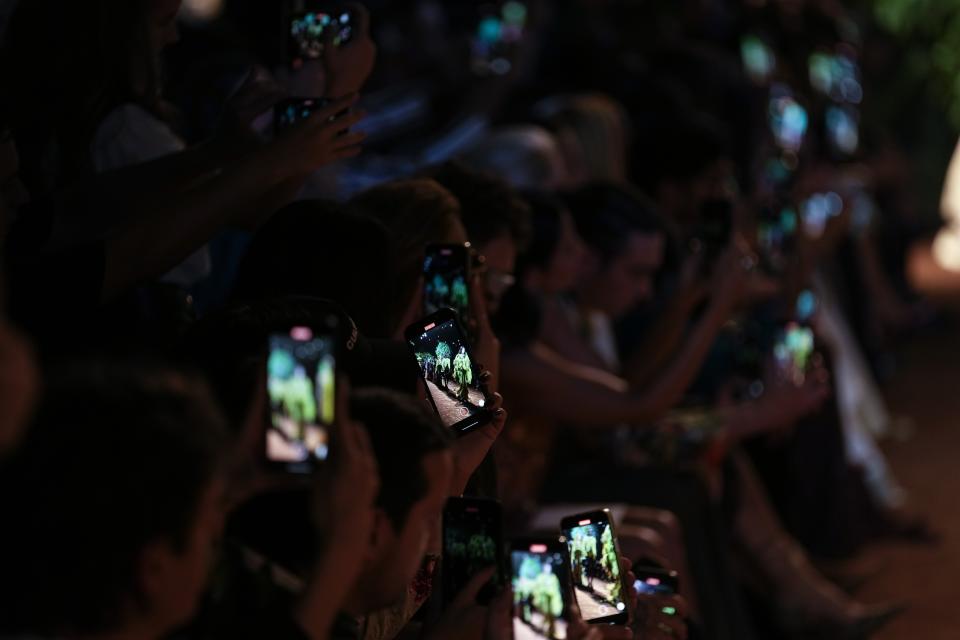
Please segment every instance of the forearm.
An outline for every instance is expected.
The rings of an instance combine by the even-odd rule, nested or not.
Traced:
[[[648,420],[656,420],[678,403],[699,372],[716,339],[719,332],[729,317],[730,311],[725,305],[714,304],[709,307],[689,338],[667,368],[659,373],[656,383],[644,389],[644,398],[647,400],[644,411]]]
[[[103,297],[107,301],[133,284],[148,278],[158,276],[178,264],[212,238],[215,233],[232,221],[238,212],[278,184],[281,178],[268,169],[268,164],[258,162],[258,156],[250,156],[196,188],[180,194],[173,194],[145,205],[133,220],[109,236],[106,242],[106,268]]]
[[[634,387],[640,388],[650,383],[668,362],[671,355],[675,352],[686,333],[690,318],[695,308],[703,299],[703,292],[698,286],[678,293],[673,299],[665,312],[661,315],[636,353],[625,366],[626,377]]]
[[[762,399],[754,402],[744,403],[721,409],[719,413],[723,424],[723,434],[730,440],[736,442],[748,439],[759,434],[787,427],[791,424],[793,417],[785,414],[773,403]]]

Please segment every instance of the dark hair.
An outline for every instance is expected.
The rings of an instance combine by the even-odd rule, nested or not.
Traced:
[[[506,182],[489,173],[475,171],[456,161],[451,161],[428,170],[427,174],[454,195],[460,203],[461,217],[471,243],[478,247],[505,235],[510,236],[521,251],[531,238],[529,207],[522,197]]]
[[[665,221],[650,200],[638,192],[628,187],[610,184],[595,183],[584,187],[565,196],[564,201],[572,213],[578,232],[585,243],[597,253],[605,263],[611,261],[622,253],[632,232],[647,235],[669,234]]]
[[[393,258],[390,238],[383,224],[377,220],[358,213],[348,206],[331,201],[309,200],[294,203],[282,209],[256,234],[241,263],[233,295],[234,301],[249,301],[286,295],[310,296],[335,301],[347,311],[365,335],[378,337],[390,335],[393,330],[383,311],[383,302],[387,295]]]
[[[422,462],[424,457],[431,453],[448,450],[453,438],[436,415],[426,404],[413,397],[382,389],[365,389],[354,392],[351,401],[351,416],[365,425],[378,462],[380,478],[380,490],[376,505],[383,509],[397,530],[403,527],[412,506],[424,497],[429,489]]]
[[[52,375],[38,414],[22,445],[0,472],[0,508],[5,522],[0,531],[0,553],[5,554],[0,575],[0,596],[4,604],[0,628],[3,632],[62,633],[100,633],[114,630],[122,621],[118,619],[128,599],[139,597],[140,556],[147,544],[166,539],[179,550],[187,546],[202,495],[220,469],[224,448],[224,422],[203,384],[166,370],[123,364],[77,364]]]
[[[524,347],[538,336],[542,316],[539,301],[525,289],[522,277],[533,268],[547,268],[554,256],[562,233],[563,215],[569,212],[561,199],[537,192],[527,192],[523,194],[531,213],[531,241],[518,256],[515,273],[518,281],[503,295],[497,314],[493,319],[495,332],[506,347]]]
[[[350,200],[357,208],[381,221],[389,231],[393,246],[390,275],[386,280],[387,292],[379,303],[385,320],[395,329],[414,294],[422,272],[425,250],[428,245],[440,242],[460,223],[460,207],[455,197],[432,179],[414,179],[390,182],[365,191]]]
[[[29,188],[44,191],[56,186],[74,172],[91,172],[90,143],[101,121],[112,109],[125,102],[134,102],[156,113],[160,108],[160,76],[156,58],[150,44],[148,0],[23,0],[11,18],[0,57],[0,71],[5,79],[4,107],[16,134],[22,160],[24,179]],[[56,183],[50,185],[51,170]]]
[[[687,182],[697,177],[719,160],[733,157],[733,151],[723,123],[705,114],[689,113],[670,117],[657,123],[648,136],[638,139],[632,165],[634,181],[644,192],[656,197],[661,186],[667,182]]]

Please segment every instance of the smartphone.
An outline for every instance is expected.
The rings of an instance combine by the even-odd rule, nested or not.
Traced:
[[[495,567],[496,571],[490,584],[481,590],[478,599],[482,604],[488,603],[506,584],[504,561],[505,557],[502,530],[502,507],[498,501],[472,498],[449,498],[443,512],[442,586],[443,600],[446,606],[454,600],[474,575],[485,569]]]
[[[562,520],[561,527],[567,546],[567,553],[574,595],[583,618],[587,623],[626,625],[629,619],[627,607],[627,590],[633,587],[627,584],[625,575],[621,574],[619,560],[621,556],[609,509],[570,516]]]
[[[455,311],[462,326],[468,327],[469,312],[470,244],[429,245],[426,250],[423,272],[424,278],[424,306],[427,315],[449,308]]]
[[[406,328],[405,338],[418,363],[422,378],[427,388],[427,396],[444,424],[458,435],[467,433],[492,421],[492,413],[486,408],[487,398],[481,387],[479,376],[480,370],[477,366],[464,331],[452,309],[443,309]]]
[[[274,126],[276,133],[291,127],[308,118],[317,111],[327,106],[328,101],[324,99],[310,98],[290,98],[282,101],[277,104],[274,109]]]
[[[270,334],[268,338],[267,381],[267,393],[270,413],[265,445],[267,463],[293,473],[311,473],[328,459],[330,448],[330,433],[335,420],[336,388],[336,332],[335,319],[331,318],[325,327],[294,326],[287,331]]]
[[[349,10],[324,10],[312,3],[300,1],[291,3],[286,21],[286,31],[290,64],[293,69],[300,68],[306,61],[320,59],[328,42],[337,47],[349,42],[353,38],[354,18]]]
[[[568,636],[568,628],[570,617],[570,598],[569,571],[565,553],[565,544],[561,539],[546,537],[514,540],[511,544],[510,561],[512,569],[512,585],[514,596],[513,623],[515,640],[530,639],[565,640]]]
[[[529,9],[526,3],[515,0],[509,0],[505,2],[495,2],[483,3],[479,6],[476,27],[471,42],[471,66],[475,74],[482,76],[497,75],[507,75],[512,69],[512,60],[515,51],[522,41],[526,33]]]
[[[634,588],[638,596],[672,596],[679,593],[679,577],[677,571],[672,571],[638,562],[633,567],[633,572],[636,577]]]
[[[809,115],[807,111],[795,98],[792,90],[782,83],[772,86],[768,109],[768,121],[774,140],[779,148],[787,152],[796,153],[802,148],[809,126]]]
[[[774,347],[774,357],[777,368],[781,375],[787,380],[798,386],[803,385],[813,363],[815,355],[815,337],[812,329],[796,322],[789,322],[778,335]]]

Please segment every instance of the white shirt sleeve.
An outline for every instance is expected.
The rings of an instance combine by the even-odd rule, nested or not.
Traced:
[[[168,125],[139,105],[128,103],[115,108],[103,121],[97,129],[90,148],[91,159],[97,172],[101,173],[147,162],[185,150],[186,144]],[[185,261],[161,278],[161,281],[188,288],[210,275],[212,264],[209,248],[204,246],[190,256]]]
[[[186,144],[166,124],[138,105],[128,103],[115,108],[103,121],[98,128],[91,145],[91,157],[97,172],[104,172],[142,163],[185,150]]]

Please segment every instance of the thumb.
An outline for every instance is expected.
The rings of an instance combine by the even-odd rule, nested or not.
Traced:
[[[476,605],[477,596],[482,588],[493,578],[495,571],[495,567],[488,567],[473,576],[460,591],[452,602],[450,608],[455,609],[461,609]]]

